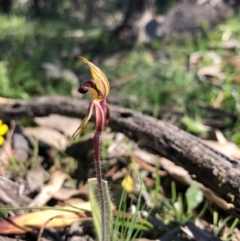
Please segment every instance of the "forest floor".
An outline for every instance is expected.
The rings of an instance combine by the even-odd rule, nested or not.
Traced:
[[[0,15],[0,57],[0,104],[12,103],[20,99],[29,99],[44,95],[61,95],[81,99],[86,97],[77,92],[80,82],[89,80],[90,74],[89,70],[77,56],[84,56],[96,64],[108,77],[111,89],[108,99],[108,103],[133,109],[175,125],[207,142],[216,149],[236,159],[240,159],[240,124],[239,120],[240,104],[240,35],[239,14],[233,17],[213,30],[196,40],[184,39],[175,39],[166,44],[157,39],[145,45],[136,45],[133,49],[112,51],[107,32],[121,22],[122,16],[119,10],[113,11],[113,1],[106,1],[105,5],[96,7],[95,13],[90,20],[86,20],[81,12],[77,11],[69,4],[57,8],[54,14],[46,12],[41,19],[30,18],[27,7],[16,7],[10,16]],[[23,118],[17,121],[1,121],[0,130],[0,140],[4,141],[0,150],[1,167],[0,172],[0,203],[2,219],[0,223],[0,240],[53,240],[95,240],[88,199],[87,179],[94,177],[92,140],[94,125],[90,123],[79,139],[74,142],[71,137],[82,120],[53,114],[46,117]],[[189,240],[190,235],[207,231],[224,240],[240,240],[240,226],[237,218],[231,216],[216,205],[214,199],[207,199],[197,184],[186,171],[168,160],[143,150],[133,141],[122,134],[107,128],[101,137],[104,178],[108,181],[115,210],[121,210],[125,214],[121,218],[114,212],[114,236],[112,240]],[[8,217],[15,225],[9,224]],[[171,233],[176,236],[167,237]],[[190,183],[185,182],[190,177]]]

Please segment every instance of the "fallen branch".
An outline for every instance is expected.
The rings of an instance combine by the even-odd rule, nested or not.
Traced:
[[[235,209],[227,211],[240,218],[237,208],[240,209],[240,162],[226,156],[206,145],[198,138],[166,122],[157,120],[153,118],[134,111],[116,106],[110,106],[111,110],[111,116],[109,124],[112,130],[121,132],[137,142],[139,146],[147,148],[158,154],[167,158],[186,169],[197,180],[212,190],[225,200],[235,205]],[[19,119],[27,117],[46,116],[50,114],[56,113],[67,116],[83,118],[87,111],[88,103],[84,100],[73,99],[65,97],[55,97],[46,96],[26,101],[17,101],[17,103],[0,105],[0,119],[7,120]]]
[[[161,241],[167,241],[174,240],[175,237],[179,234],[183,233],[191,240],[200,241],[204,240],[205,241],[221,241],[221,239],[206,231],[198,227],[194,224],[190,222],[188,222],[175,228],[169,231],[161,237]]]

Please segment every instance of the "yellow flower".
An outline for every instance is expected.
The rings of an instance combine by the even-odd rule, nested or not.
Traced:
[[[125,191],[127,191],[129,193],[133,192],[134,186],[134,181],[132,177],[131,178],[130,174],[127,174],[124,178],[121,183],[121,185]]]
[[[91,74],[93,79],[89,81],[82,83],[79,88],[79,92],[83,94],[89,91],[91,95],[92,99],[92,100],[89,105],[87,115],[84,119],[79,127],[73,135],[73,139],[75,139],[82,131],[87,125],[88,122],[92,115],[93,111],[94,107],[95,108],[96,120],[96,131],[100,133],[101,133],[103,129],[107,126],[110,114],[109,108],[106,102],[106,98],[109,94],[110,88],[109,82],[105,74],[96,66],[93,63],[82,57],[80,57],[90,68]]]
[[[1,119],[0,122],[0,144],[1,146],[4,142],[4,137],[3,137],[8,131],[8,127],[5,123],[4,125]]]

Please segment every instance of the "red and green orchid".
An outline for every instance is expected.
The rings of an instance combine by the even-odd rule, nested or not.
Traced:
[[[91,95],[92,99],[89,105],[87,115],[83,120],[81,124],[78,128],[73,135],[74,140],[78,136],[87,125],[88,122],[92,115],[94,109],[95,109],[96,123],[95,131],[93,136],[94,158],[94,164],[97,182],[99,202],[100,202],[101,218],[101,240],[106,241],[109,234],[107,233],[108,228],[107,221],[108,223],[106,212],[107,214],[107,207],[106,200],[107,196],[105,194],[103,186],[102,178],[100,146],[100,137],[102,132],[106,127],[108,123],[110,115],[109,108],[107,104],[106,99],[109,93],[110,87],[108,80],[105,74],[96,66],[85,58],[80,57],[90,68],[92,76],[92,80],[85,82],[81,84],[78,90],[80,93],[84,94],[89,91]]]
[[[92,115],[94,109],[95,109],[96,125],[93,139],[94,153],[94,163],[98,189],[98,193],[100,202],[101,218],[102,232],[102,239],[103,241],[107,240],[107,235],[106,204],[106,198],[104,194],[102,179],[102,174],[100,161],[100,138],[101,132],[105,129],[107,125],[109,120],[110,114],[109,108],[106,102],[106,98],[109,94],[110,86],[107,78],[103,72],[96,66],[92,63],[83,57],[79,57],[90,67],[91,74],[92,76],[92,80],[82,83],[79,88],[79,92],[83,94],[89,91],[91,95],[92,99],[89,105],[87,115],[84,119],[79,127],[73,135],[74,140],[78,136],[87,125],[88,122]]]
[[[108,96],[110,88],[109,82],[105,74],[96,66],[93,63],[82,57],[80,57],[90,68],[91,73],[93,79],[89,81],[82,83],[79,88],[79,92],[83,94],[89,91],[91,95],[92,99],[88,108],[87,116],[84,119],[79,127],[73,135],[74,140],[77,137],[87,125],[88,122],[92,115],[93,111],[94,107],[95,108],[96,120],[96,131],[100,133],[105,129],[108,123],[109,117],[110,115],[109,108],[106,102],[106,97]]]

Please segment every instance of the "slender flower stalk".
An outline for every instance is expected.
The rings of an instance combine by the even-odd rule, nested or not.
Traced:
[[[109,108],[106,101],[106,97],[108,96],[110,88],[109,82],[107,78],[103,72],[96,66],[92,63],[83,57],[79,57],[90,67],[91,74],[93,79],[89,81],[82,83],[79,88],[79,92],[83,94],[89,91],[91,95],[92,99],[89,105],[87,114],[79,127],[73,135],[74,140],[78,136],[87,125],[88,122],[91,117],[94,110],[95,110],[96,123],[94,135],[93,139],[94,153],[94,162],[95,170],[98,186],[98,194],[100,198],[101,215],[102,227],[102,239],[103,241],[107,240],[106,225],[106,210],[102,180],[102,175],[100,159],[100,140],[101,132],[105,129],[107,125],[109,120],[110,114]]]

